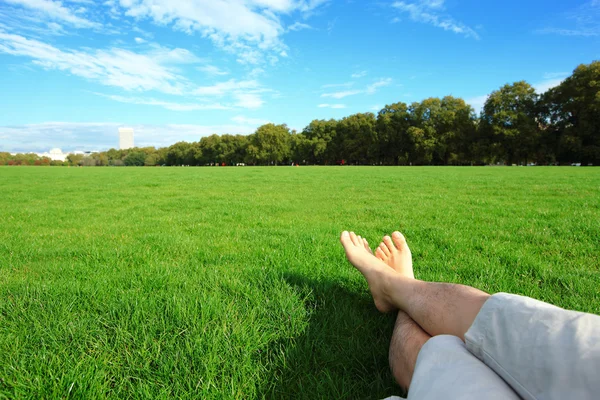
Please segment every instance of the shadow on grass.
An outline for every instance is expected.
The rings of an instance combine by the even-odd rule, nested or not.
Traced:
[[[395,316],[378,314],[368,294],[361,296],[356,293],[356,284],[349,282],[309,278],[298,274],[284,274],[283,279],[305,298],[305,304],[308,314],[308,325],[301,335],[284,343],[280,343],[273,348],[276,365],[271,366],[272,375],[267,385],[259,397],[273,399],[305,398],[310,399],[322,398],[349,399],[378,399],[399,393],[400,389],[395,385],[388,366],[388,349]]]

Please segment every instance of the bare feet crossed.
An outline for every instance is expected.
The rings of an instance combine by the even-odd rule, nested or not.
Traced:
[[[353,232],[344,231],[341,235],[340,240],[344,248],[347,257],[351,264],[361,272],[367,281],[377,309],[382,312],[389,312],[396,309],[391,300],[388,287],[390,282],[398,273],[386,265],[385,262],[375,257],[370,249],[366,240],[357,235]]]
[[[411,252],[403,235],[400,232],[396,231],[392,233],[391,237],[386,235],[383,240],[377,248],[374,255],[381,260],[387,265],[403,275],[414,279],[414,276]]]

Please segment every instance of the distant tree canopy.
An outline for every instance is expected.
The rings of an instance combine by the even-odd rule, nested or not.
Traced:
[[[409,105],[401,102],[387,105],[375,115],[371,113],[357,113],[338,120],[313,120],[299,133],[289,129],[286,125],[265,124],[248,136],[226,134],[203,137],[197,142],[179,142],[165,148],[146,147],[123,150],[112,149],[87,156],[70,154],[67,164],[84,166],[233,165],[243,163],[251,165],[308,164],[331,165],[340,164],[391,165],[479,165],[492,163],[523,164],[532,162],[540,164],[565,164],[576,163],[600,165],[600,60],[577,67],[573,74],[556,87],[539,95],[531,85],[523,81],[507,84],[490,94],[479,117],[463,99],[447,96],[443,98],[429,98]],[[20,154],[0,153],[0,165],[60,165],[64,164],[32,154]]]

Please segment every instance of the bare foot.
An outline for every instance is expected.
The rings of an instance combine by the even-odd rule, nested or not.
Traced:
[[[387,284],[394,276],[397,273],[391,269],[383,262],[375,257],[364,239],[352,232],[344,231],[341,235],[340,240],[344,248],[347,257],[351,264],[361,272],[367,281],[377,309],[382,312],[389,312],[396,309],[386,291]]]
[[[392,233],[392,236],[385,236],[375,252],[375,256],[387,265],[403,275],[414,279],[414,275],[412,263],[412,257],[411,252],[404,237],[400,232],[397,231]]]

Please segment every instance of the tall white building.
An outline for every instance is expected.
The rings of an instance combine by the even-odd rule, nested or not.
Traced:
[[[119,128],[119,149],[122,150],[132,148],[134,147],[134,130],[131,128]]]

